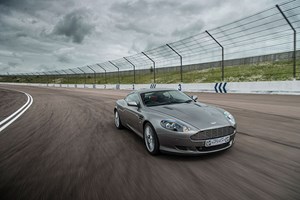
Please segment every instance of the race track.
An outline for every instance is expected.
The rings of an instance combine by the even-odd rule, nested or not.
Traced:
[[[129,91],[82,89],[49,88],[22,86],[0,85],[0,120],[9,113],[20,107],[25,100],[24,94],[13,92],[4,96],[4,88],[20,90],[30,94],[35,101],[31,106],[22,116],[0,133],[0,200],[23,199],[124,199],[180,199],[215,200],[274,199],[295,200],[300,198],[300,96],[221,94],[198,94],[199,100],[205,103],[217,105],[231,112],[236,118],[238,125],[238,132],[235,145],[227,151],[203,156],[191,157],[168,155],[164,154],[154,157],[148,154],[141,139],[129,130],[118,130],[114,127],[113,116],[113,107],[116,99],[124,97]]]

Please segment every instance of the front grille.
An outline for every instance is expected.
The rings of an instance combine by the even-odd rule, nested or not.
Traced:
[[[229,142],[227,143],[226,143],[219,145],[208,147],[202,146],[204,147],[197,147],[195,148],[199,151],[204,151],[202,152],[209,151],[213,151],[221,149],[229,146],[230,144],[230,142]]]
[[[231,126],[227,126],[229,127],[224,127],[220,128],[205,130],[201,131],[195,134],[190,137],[193,140],[203,140],[215,138],[221,137],[233,134],[235,130],[235,128]]]

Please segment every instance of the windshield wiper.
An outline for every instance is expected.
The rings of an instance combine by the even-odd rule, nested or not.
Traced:
[[[175,104],[188,103],[192,102],[194,100],[189,100],[185,101],[176,101],[169,103],[171,104]]]

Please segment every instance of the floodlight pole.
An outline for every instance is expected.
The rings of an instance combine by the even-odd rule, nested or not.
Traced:
[[[180,57],[180,72],[181,82],[183,82],[183,71],[182,60],[182,56],[174,49],[168,44],[165,45],[168,47]]]
[[[296,37],[296,30],[291,23],[284,13],[279,6],[280,5],[276,5],[277,8],[280,12],[286,21],[289,25],[290,27],[293,31],[293,41],[294,39],[293,44],[294,47],[293,52],[293,78],[296,79],[296,40],[297,42]]]
[[[224,81],[224,48],[211,34],[206,30],[205,32],[220,46],[222,50],[222,81]]]
[[[136,76],[135,65],[125,57],[123,57],[125,60],[133,66],[134,74],[134,82],[133,82],[135,85],[136,81]]]
[[[142,52],[142,54],[146,56],[150,61],[152,61],[154,69],[154,84],[156,81],[156,72],[155,65],[155,61],[149,57],[146,53]]]

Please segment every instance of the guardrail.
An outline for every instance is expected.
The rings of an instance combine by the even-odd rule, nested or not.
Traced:
[[[184,92],[197,92],[220,93],[242,93],[265,94],[281,94],[296,95],[300,95],[300,81],[266,81],[264,82],[226,82],[212,83],[208,83],[174,84],[106,84],[102,85],[98,84],[55,84],[33,83],[0,83],[0,84],[19,85],[35,86],[44,87],[67,88],[95,89],[123,90],[136,90],[148,88],[167,88],[180,90]]]

